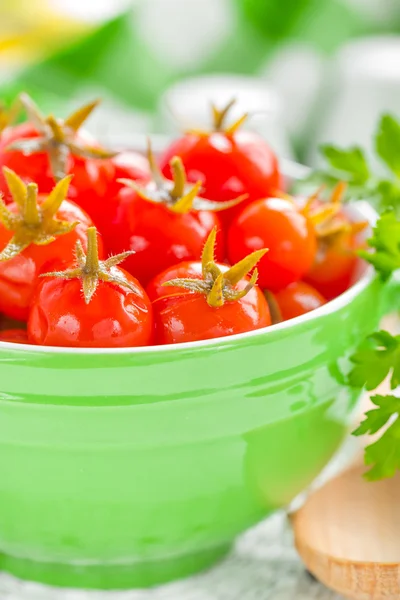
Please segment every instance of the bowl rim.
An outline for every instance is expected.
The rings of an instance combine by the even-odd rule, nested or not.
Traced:
[[[188,350],[221,348],[259,337],[272,335],[278,332],[284,332],[289,329],[296,329],[309,322],[339,311],[361,293],[375,278],[375,271],[370,265],[358,280],[342,294],[318,308],[298,317],[259,329],[229,336],[204,340],[162,345],[155,345],[136,347],[106,348],[43,346],[12,342],[0,341],[0,351],[11,350],[15,353],[55,354],[84,355],[92,356],[99,355],[133,355],[154,354],[172,352],[183,352]],[[367,220],[372,227],[377,219],[377,213],[367,201],[356,201],[348,208],[358,220]]]

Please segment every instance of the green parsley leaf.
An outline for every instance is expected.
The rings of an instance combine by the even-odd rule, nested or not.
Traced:
[[[384,280],[388,279],[392,273],[400,267],[400,222],[393,211],[382,214],[373,230],[373,236],[368,240],[369,246],[375,250],[374,252],[360,251],[359,255],[372,264]]]
[[[369,243],[371,251],[359,251],[360,255],[374,266],[384,280],[388,279],[395,270],[400,269],[400,223],[395,216],[400,214],[400,123],[391,115],[384,115],[380,120],[375,139],[375,151],[392,173],[384,178],[371,172],[364,151],[356,146],[346,149],[341,149],[331,145],[324,146],[321,150],[328,164],[328,169],[314,173],[304,183],[322,182],[331,188],[340,180],[348,182],[346,199],[361,199],[369,201],[379,212],[385,211],[377,222]],[[375,408],[366,413],[365,419],[355,431],[354,435],[371,435],[382,431],[381,437],[365,449],[365,462],[372,467],[366,474],[366,479],[375,480],[393,476],[400,467],[400,399],[392,395],[384,396],[377,395],[372,398]],[[389,376],[392,389],[400,385],[400,335],[394,336],[387,332],[381,331],[368,337],[351,359],[354,366],[349,375],[349,383],[355,387],[373,390]]]
[[[369,336],[354,355],[349,359],[355,364],[349,375],[349,381],[351,386],[358,387],[364,387],[368,390],[373,390],[391,373],[391,385],[392,389],[400,384],[400,336],[393,336],[386,331],[379,331]]]
[[[366,158],[363,151],[358,147],[352,147],[348,149],[339,149],[332,145],[325,145],[321,147],[322,153],[331,167],[337,172],[336,175],[341,179],[355,185],[362,185],[367,182],[370,176],[370,172]]]
[[[395,210],[398,217],[400,213],[400,186],[397,182],[383,179],[377,182],[375,190],[375,197],[371,197],[372,204],[380,211]]]
[[[376,150],[378,154],[392,172],[400,179],[400,123],[393,117],[387,114],[382,116],[378,126],[378,130],[375,138]]]
[[[392,209],[400,217],[400,123],[392,115],[384,115],[379,122],[375,138],[375,150],[377,154],[384,162],[390,170],[390,176],[383,178],[378,174],[371,171],[366,154],[360,147],[339,148],[332,145],[325,145],[321,147],[321,151],[326,160],[328,167],[314,172],[302,183],[307,186],[313,183],[325,184],[330,190],[340,181],[346,181],[348,185],[345,200],[367,200],[380,212]],[[302,189],[302,184],[298,184],[298,189]]]
[[[371,469],[365,474],[366,479],[372,481],[392,477],[400,467],[400,399],[392,395],[383,396],[377,395],[370,399],[376,407],[366,413],[365,419],[353,433],[353,435],[358,436],[367,434],[372,435],[376,433],[386,426],[393,418],[393,421],[377,441],[365,448],[365,461],[366,465],[373,465]]]

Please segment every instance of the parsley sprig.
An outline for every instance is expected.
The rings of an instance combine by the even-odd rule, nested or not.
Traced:
[[[366,413],[365,418],[359,426],[353,433],[354,436],[381,434],[380,438],[365,448],[365,464],[372,467],[366,474],[367,480],[376,480],[393,476],[400,467],[400,398],[390,393],[390,395],[373,395],[371,400],[375,407]],[[393,336],[386,331],[380,331],[369,336],[364,344],[351,358],[354,366],[350,374],[350,383],[357,387],[365,387],[368,391],[376,388],[389,376],[391,390],[397,388],[400,383],[400,335]]]
[[[321,150],[327,164],[327,168],[313,172],[307,182],[325,183],[330,188],[340,181],[348,182],[347,199],[358,199],[369,200],[374,207],[380,212],[391,209],[400,217],[400,124],[393,116],[386,114],[381,117],[374,138],[374,145],[376,153],[386,170],[385,176],[374,173],[366,154],[360,147],[356,146],[345,149],[338,148],[332,145],[322,145]]]
[[[380,431],[384,431],[378,440],[366,447],[365,452],[365,464],[372,467],[364,476],[370,481],[378,480],[391,477],[400,469],[400,421],[399,417],[400,409],[400,399],[394,395],[376,395],[371,397],[371,400],[376,407],[366,413],[364,421],[360,425],[352,434],[358,436],[367,434],[372,435]]]
[[[342,149],[329,145],[322,146],[322,151],[327,163],[327,169],[313,173],[308,182],[317,182],[332,187],[340,181],[348,182],[347,200],[368,200],[381,214],[370,239],[368,250],[360,251],[360,255],[366,260],[371,263],[384,281],[388,280],[400,266],[400,123],[391,115],[382,115],[374,139],[375,151],[386,168],[387,174],[383,178],[373,172],[365,153],[361,148],[355,146],[347,149]],[[365,475],[368,480],[376,480],[393,476],[400,467],[400,397],[395,392],[387,395],[375,395],[370,398],[374,407],[365,414],[365,418],[353,433],[357,436],[368,435],[380,436],[365,448],[365,463],[371,468]],[[370,391],[374,390],[388,377],[392,391],[400,387],[400,335],[393,335],[386,331],[378,331],[369,336],[351,358],[353,366],[349,376],[350,385]]]
[[[396,270],[400,268],[400,221],[392,210],[383,214],[378,220],[374,228],[372,237],[368,240],[369,250],[362,250],[358,252],[360,256],[373,265],[385,282]]]
[[[352,434],[357,436],[366,435],[374,435],[381,431],[381,437],[365,448],[365,464],[372,467],[365,475],[368,480],[375,480],[393,476],[400,467],[400,398],[391,394],[386,396],[375,395],[370,398],[376,407],[366,413],[365,419]],[[400,386],[400,335],[393,335],[386,331],[379,331],[370,335],[351,358],[354,365],[349,377],[349,383],[353,386],[359,388],[363,387],[369,391],[376,389],[388,376],[392,391]],[[400,222],[393,211],[382,214],[373,231],[373,235],[369,241],[371,252],[361,251],[360,255],[372,264],[383,280],[389,279],[394,272],[400,268]]]

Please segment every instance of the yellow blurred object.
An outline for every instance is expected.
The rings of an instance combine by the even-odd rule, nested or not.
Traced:
[[[51,0],[1,0],[0,5],[0,65],[13,67],[23,65],[37,60],[87,30],[89,25],[57,13],[52,4]]]

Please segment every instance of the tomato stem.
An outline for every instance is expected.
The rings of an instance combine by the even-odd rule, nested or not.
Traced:
[[[232,200],[224,201],[216,201],[204,199],[199,197],[203,182],[199,181],[192,185],[187,183],[186,172],[182,161],[179,156],[174,156],[170,162],[170,166],[174,182],[164,177],[158,165],[153,153],[150,140],[148,140],[148,149],[147,154],[153,181],[143,187],[135,181],[127,179],[119,179],[118,182],[134,189],[141,198],[149,202],[156,204],[161,204],[173,212],[183,214],[192,210],[196,211],[205,210],[215,212],[226,210],[235,206],[248,198],[248,194],[244,194]]]
[[[34,183],[28,183],[26,190],[27,190],[24,208],[23,210],[24,216],[24,221],[28,227],[36,227],[40,222],[40,217],[37,202],[38,186]]]
[[[98,244],[96,227],[90,227],[87,231],[87,252],[85,266],[85,272],[89,274],[97,274],[99,270]]]
[[[186,183],[186,174],[181,158],[176,156],[171,159],[170,164],[173,176],[174,188],[169,192],[173,199],[179,199],[184,195]]]
[[[232,98],[222,109],[218,109],[214,104],[211,105],[212,113],[212,126],[213,124],[212,132],[222,132],[228,135],[233,135],[247,119],[249,115],[245,113],[241,116],[229,126],[226,125],[227,118],[232,108],[236,104],[236,99]],[[200,129],[195,129],[188,132],[201,135],[208,135],[210,132]]]
[[[48,154],[52,172],[55,180],[59,181],[67,174],[68,158],[71,155],[87,158],[96,158],[101,159],[113,157],[116,153],[99,147],[86,144],[80,141],[76,134],[98,103],[98,101],[92,102],[80,108],[64,120],[56,119],[54,115],[44,117],[35,103],[27,94],[23,93],[19,96],[19,100],[26,112],[29,119],[37,130],[40,135],[36,138],[23,139],[13,142],[5,150],[19,151],[26,155],[44,152]]]
[[[104,261],[99,261],[98,250],[97,228],[91,226],[87,231],[87,251],[86,255],[79,240],[76,245],[76,264],[73,268],[61,271],[45,273],[40,277],[55,277],[65,279],[80,279],[85,303],[89,304],[97,289],[100,281],[111,283],[124,287],[135,293],[140,293],[139,288],[131,281],[127,280],[123,271],[115,268],[120,263],[134,252],[129,251],[113,256]]]
[[[201,293],[206,295],[207,302],[210,307],[217,308],[223,306],[226,301],[236,301],[242,298],[253,288],[257,281],[258,275],[258,271],[254,267],[267,251],[267,249],[262,249],[252,253],[226,271],[221,270],[218,264],[215,261],[216,227],[210,233],[204,247],[201,262],[203,279],[191,279],[190,278],[174,279],[162,284],[166,286],[175,286],[183,288],[193,292]],[[238,291],[235,286],[254,269],[253,274],[245,287]]]
[[[10,211],[4,200],[0,197],[0,220],[3,224],[13,235],[7,246],[0,253],[0,261],[8,260],[18,255],[26,248],[32,244],[44,245],[52,242],[58,236],[68,233],[73,230],[77,223],[56,219],[56,212],[67,194],[71,176],[67,177],[58,183],[42,204],[38,204],[38,186],[34,183],[25,184],[15,172],[3,166],[3,173],[13,200],[18,209],[17,213]]]
[[[230,110],[236,102],[236,98],[232,98],[222,109],[218,109],[214,104],[212,104],[213,124],[215,131],[223,131],[224,126],[226,118]]]
[[[339,242],[343,235],[349,234],[355,234],[363,230],[367,226],[367,222],[359,223],[353,223],[341,215],[343,199],[348,183],[340,181],[334,188],[329,199],[326,202],[318,201],[325,186],[320,186],[315,192],[308,197],[304,206],[301,211],[304,216],[312,223],[315,233],[320,245],[325,248],[334,246]]]
[[[58,143],[59,144],[65,141],[65,135],[62,127],[57,121],[54,115],[49,115],[46,120],[46,121],[50,128],[53,134],[54,142]]]

